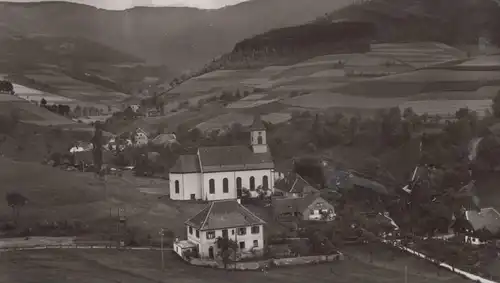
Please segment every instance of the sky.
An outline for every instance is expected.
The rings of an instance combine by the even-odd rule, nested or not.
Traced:
[[[238,3],[247,1],[249,0],[68,0],[68,2],[73,2],[85,4],[95,6],[99,8],[109,9],[116,10],[120,10],[130,8],[134,6],[182,6],[195,7],[205,9],[215,9],[230,5],[238,4]],[[13,0],[1,1],[2,2],[33,2],[54,1],[52,0]]]

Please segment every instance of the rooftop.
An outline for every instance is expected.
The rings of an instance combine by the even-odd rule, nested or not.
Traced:
[[[266,130],[264,123],[263,123],[260,115],[256,115],[254,119],[253,123],[250,127],[250,130],[254,131],[265,130]]]
[[[274,166],[273,158],[269,152],[261,153],[254,153],[248,146],[215,146],[213,147],[201,147],[198,151],[203,172],[237,171],[246,170],[272,169]]]
[[[200,172],[200,167],[198,157],[197,155],[181,155],[177,160],[174,166],[170,169],[170,173],[196,173]]]
[[[238,227],[244,227],[256,225],[262,225],[266,223],[245,207],[235,200],[223,200],[212,202],[200,212],[186,222],[186,224],[201,231],[210,230],[214,230]]]
[[[475,231],[485,229],[489,231],[494,234],[500,232],[500,214],[495,208],[490,207],[488,208],[483,208],[479,211],[466,211],[465,215],[467,220]]]
[[[305,197],[299,197],[295,198],[291,197],[287,198],[273,198],[272,202],[273,210],[275,214],[291,213],[298,212],[304,212],[312,203],[318,199],[325,203],[329,203],[318,195],[313,194]]]

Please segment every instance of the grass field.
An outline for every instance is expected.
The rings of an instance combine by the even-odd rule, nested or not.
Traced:
[[[189,204],[176,202],[140,192],[139,187],[164,187],[168,189],[167,185],[160,183],[151,184],[149,179],[142,179],[131,176],[126,177],[109,176],[106,182],[100,181],[91,173],[69,172],[35,163],[17,162],[0,157],[0,181],[2,185],[0,189],[0,195],[4,196],[8,192],[17,192],[28,198],[29,202],[21,211],[19,222],[22,227],[34,227],[43,221],[80,221],[89,226],[88,237],[105,238],[116,231],[116,222],[110,219],[110,210],[116,217],[117,209],[123,208],[127,217],[127,226],[132,229],[136,229],[138,234],[138,240],[145,240],[148,233],[154,238],[158,238],[158,231],[162,228],[169,229],[178,235],[183,235],[184,231],[183,222],[203,208],[203,204]],[[11,209],[6,205],[1,205],[0,210],[0,223],[11,219]]]
[[[328,92],[318,92],[291,98],[282,101],[282,103],[290,106],[299,107],[321,109],[326,109],[331,107],[348,108],[358,108],[362,109],[366,108],[370,109],[377,108],[390,108],[398,105],[398,103],[404,101],[401,99],[388,99],[380,98],[382,99],[364,97],[352,96]]]
[[[107,103],[120,101],[128,97],[128,95],[114,91],[92,84],[74,79],[64,74],[50,71],[44,71],[39,73],[27,74],[24,76],[34,81],[48,85],[58,90],[58,93],[62,96],[70,99],[79,100],[83,102],[87,102],[100,103],[107,102]]]
[[[0,282],[8,283],[13,282],[19,283],[38,282],[78,283],[82,282],[103,283],[114,282],[133,283],[167,282],[200,283],[239,282],[243,283],[266,282],[286,283],[323,282],[356,283],[373,283],[404,282],[404,269],[401,264],[375,262],[371,263],[354,260],[346,260],[329,264],[274,269],[266,272],[256,271],[243,272],[219,270],[190,266],[183,262],[175,255],[170,252],[165,252],[165,270],[161,271],[161,254],[157,251],[135,251],[89,250],[48,250],[3,254],[0,258]],[[407,259],[408,267],[408,282],[417,283],[444,282],[463,283],[467,281],[452,274],[441,271],[440,277],[432,266],[424,265]]]
[[[31,122],[36,123],[40,122],[49,124],[54,125],[68,125],[75,124],[75,122],[65,117],[56,114],[51,112],[25,100],[18,97],[7,94],[0,94],[0,113],[2,114],[9,115],[14,112],[18,114],[21,121],[29,123]]]

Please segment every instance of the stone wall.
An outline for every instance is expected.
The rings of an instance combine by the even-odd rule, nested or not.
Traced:
[[[277,259],[273,259],[260,261],[244,262],[239,262],[228,264],[227,269],[240,270],[260,270],[269,268],[274,267],[280,267],[311,264],[316,264],[336,261],[345,259],[344,258],[343,254],[339,252],[339,253],[331,255],[308,256],[304,257],[300,257]],[[189,261],[190,264],[198,266],[206,267],[219,268],[223,269],[224,267],[223,263],[218,261],[210,260],[202,260],[194,258]]]

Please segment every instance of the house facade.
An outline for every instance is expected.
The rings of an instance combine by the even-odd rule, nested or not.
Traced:
[[[189,246],[194,247],[199,257],[203,259],[214,259],[220,256],[221,250],[217,243],[217,238],[228,238],[236,243],[237,248],[234,252],[235,258],[245,258],[263,254],[264,248],[264,228],[265,222],[250,211],[236,200],[222,200],[212,202],[204,209],[192,218],[185,222],[187,235],[187,240],[182,242],[182,246]],[[174,242],[174,251],[176,247]]]
[[[133,143],[136,146],[143,146],[147,145],[149,141],[147,132],[146,132],[140,128],[139,128],[135,130],[132,137]]]
[[[272,204],[274,217],[279,220],[280,219],[312,221],[330,221],[334,220],[336,215],[334,206],[317,194],[313,194],[303,197],[294,197],[272,198]]]
[[[170,198],[174,200],[205,200],[209,201],[240,198],[246,190],[251,195],[256,197],[257,191],[262,190],[273,193],[274,187],[274,163],[266,142],[266,133],[260,118],[255,121],[251,128],[251,144],[247,146],[228,146],[200,147],[195,155],[181,155],[169,173],[170,187]]]

